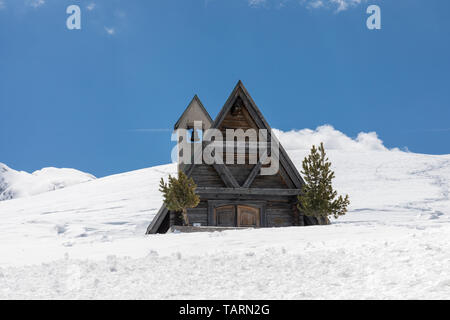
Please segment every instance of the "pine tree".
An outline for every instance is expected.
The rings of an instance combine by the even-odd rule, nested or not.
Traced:
[[[327,222],[330,215],[336,218],[343,215],[347,212],[347,208],[350,203],[348,195],[344,197],[341,196],[337,197],[337,193],[332,186],[332,181],[335,177],[334,172],[330,170],[331,164],[326,155],[323,143],[317,148],[313,144],[310,155],[305,158],[302,164],[303,168],[302,175],[303,173],[306,184],[303,188],[301,193],[298,197],[298,207],[305,215],[314,217],[320,220],[322,217]]]
[[[184,172],[179,171],[178,175],[178,179],[169,175],[168,183],[164,182],[164,178],[161,178],[159,191],[163,193],[164,203],[169,210],[182,213],[184,225],[189,225],[189,221],[187,211],[188,208],[194,208],[199,204],[200,200],[198,196],[195,192],[196,188],[197,187],[192,178],[188,178]]]

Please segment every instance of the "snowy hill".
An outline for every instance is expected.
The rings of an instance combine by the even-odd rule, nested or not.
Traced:
[[[90,181],[95,179],[95,177],[89,174],[73,169],[46,168],[36,171],[31,174],[26,172],[13,170],[4,164],[0,162],[0,201],[1,201],[30,196],[67,187],[73,185],[84,182]]]
[[[351,201],[350,213],[329,226],[297,227],[194,234],[173,234],[144,236],[145,230],[161,205],[158,183],[159,179],[175,172],[176,166],[172,164],[120,174],[29,197],[0,202],[0,298],[155,298],[159,299],[208,298],[286,299],[349,298],[357,299],[378,298],[450,298],[450,155],[433,156],[386,149],[375,133],[362,133],[354,140],[327,126],[316,129],[277,133],[296,166],[300,166],[312,143],[324,142],[336,173],[335,186],[340,193],[349,193]]]

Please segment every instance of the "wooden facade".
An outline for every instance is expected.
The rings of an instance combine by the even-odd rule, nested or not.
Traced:
[[[216,164],[212,165],[202,164],[193,164],[182,166],[182,170],[195,181],[201,201],[196,208],[188,209],[189,220],[192,225],[227,227],[281,227],[317,224],[317,220],[305,217],[296,209],[297,197],[304,183],[299,173],[282,146],[279,144],[279,169],[276,175],[260,175],[261,168],[265,166],[258,157],[256,164],[251,164],[248,160],[248,152],[241,154],[237,153],[235,157],[246,159],[244,164]],[[214,121],[205,126],[222,131],[225,135],[227,129],[266,129],[270,139],[271,129],[240,80]],[[146,231],[150,234],[166,232],[172,225],[177,224],[177,213],[168,211],[164,204]],[[179,129],[180,123],[192,122],[196,116],[185,111],[175,127]],[[197,96],[192,100],[201,107],[201,113],[207,113]],[[211,117],[201,114],[201,118],[206,119]],[[190,118],[188,122],[185,118]]]

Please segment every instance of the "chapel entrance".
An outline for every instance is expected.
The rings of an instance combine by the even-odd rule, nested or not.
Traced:
[[[246,205],[224,205],[226,206],[221,206],[214,209],[215,216],[215,220],[218,226],[225,227],[260,227],[261,216],[260,208],[258,208]]]

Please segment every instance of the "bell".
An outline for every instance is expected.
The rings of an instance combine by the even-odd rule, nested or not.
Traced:
[[[192,129],[191,138],[191,142],[199,142],[200,140],[198,133],[196,129]]]

